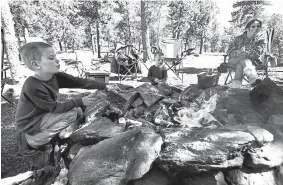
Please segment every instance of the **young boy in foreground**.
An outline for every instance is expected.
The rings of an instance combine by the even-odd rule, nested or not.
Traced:
[[[21,57],[26,66],[31,70],[35,72],[34,76],[31,76],[27,78],[23,86],[16,112],[16,120],[17,130],[19,133],[19,152],[23,153],[33,149],[37,149],[42,146],[47,144],[63,130],[75,122],[79,122],[82,115],[82,111],[80,107],[95,104],[94,98],[90,96],[86,96],[82,98],[67,100],[65,103],[57,102],[57,94],[60,88],[72,88],[95,89],[109,89],[112,87],[101,82],[74,77],[73,76],[59,71],[60,66],[54,50],[51,45],[43,42],[32,42],[24,45],[20,50]]]
[[[156,52],[154,55],[154,57],[155,65],[151,66],[149,69],[148,74],[148,78],[151,82],[152,85],[156,85],[166,83],[167,77],[167,71],[163,65],[164,59],[164,54],[161,52]]]

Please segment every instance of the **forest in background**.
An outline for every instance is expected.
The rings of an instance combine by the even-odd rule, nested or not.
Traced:
[[[283,16],[280,14],[274,14],[270,17],[263,14],[265,7],[271,5],[271,1],[267,0],[238,0],[233,3],[233,12],[231,12],[230,26],[224,27],[216,20],[216,15],[219,13],[218,2],[214,0],[195,0],[173,1],[153,1],[107,0],[108,1],[96,0],[11,0],[8,5],[7,11],[1,11],[2,30],[7,39],[12,32],[6,30],[14,29],[14,34],[17,44],[17,48],[26,42],[29,37],[38,37],[56,46],[57,50],[64,52],[74,52],[75,50],[84,49],[92,50],[95,55],[99,58],[101,57],[101,52],[107,52],[119,45],[133,44],[143,55],[144,60],[147,60],[151,45],[155,47],[161,38],[174,38],[182,40],[184,49],[191,48],[196,48],[198,53],[207,52],[225,52],[229,43],[234,37],[242,32],[245,24],[252,18],[258,18],[263,20],[264,29],[271,28],[275,28],[275,33],[273,45],[273,53],[278,56],[283,55]],[[1,6],[3,10],[6,6]]]

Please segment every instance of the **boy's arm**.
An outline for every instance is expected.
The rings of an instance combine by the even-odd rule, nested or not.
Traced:
[[[164,67],[163,66],[162,77],[163,77],[162,80],[163,83],[166,83],[168,77],[166,68]]]
[[[154,82],[155,77],[153,77],[153,67],[150,67],[149,69],[147,78],[152,82]]]
[[[42,86],[40,86],[36,88],[29,88],[25,94],[35,105],[42,109],[48,111],[46,112],[59,113],[63,113],[73,109],[73,108],[83,106],[82,98],[76,99],[72,99],[62,103],[55,101],[51,98],[50,94],[46,88]]]
[[[66,73],[61,72],[56,74],[58,82],[59,82],[59,88],[74,88],[91,89],[99,89],[97,90],[105,89],[106,87],[106,83],[100,82],[93,80],[76,77],[73,76]]]

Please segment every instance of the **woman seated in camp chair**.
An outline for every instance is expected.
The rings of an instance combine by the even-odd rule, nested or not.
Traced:
[[[128,66],[134,63],[138,60],[138,55],[135,50],[135,48],[131,45],[126,45],[128,46],[121,47],[116,51],[117,53],[116,58],[118,63],[122,64],[126,65],[125,66],[121,66],[121,70],[123,71],[126,70],[125,67],[126,66]],[[135,72],[135,68],[131,68],[131,72]],[[138,71],[139,73],[139,69],[137,69]]]
[[[253,19],[247,23],[245,28],[245,32],[239,36],[237,36],[229,46],[227,53],[229,57],[228,63],[236,66],[236,73],[231,85],[232,88],[239,88],[241,85],[245,74],[248,78],[250,85],[255,85],[261,81],[258,78],[255,66],[258,62],[260,62],[259,58],[263,53],[265,44],[264,39],[259,39],[259,33],[262,27],[262,22],[257,19]]]

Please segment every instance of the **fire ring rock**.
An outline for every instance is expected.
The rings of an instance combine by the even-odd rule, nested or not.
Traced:
[[[103,141],[77,154],[70,166],[68,177],[70,185],[110,185],[108,184],[117,185],[127,184],[131,180],[139,179],[148,172],[151,167],[152,162],[157,158],[161,150],[162,138],[151,129],[138,128],[136,129],[130,130],[112,138]]]

